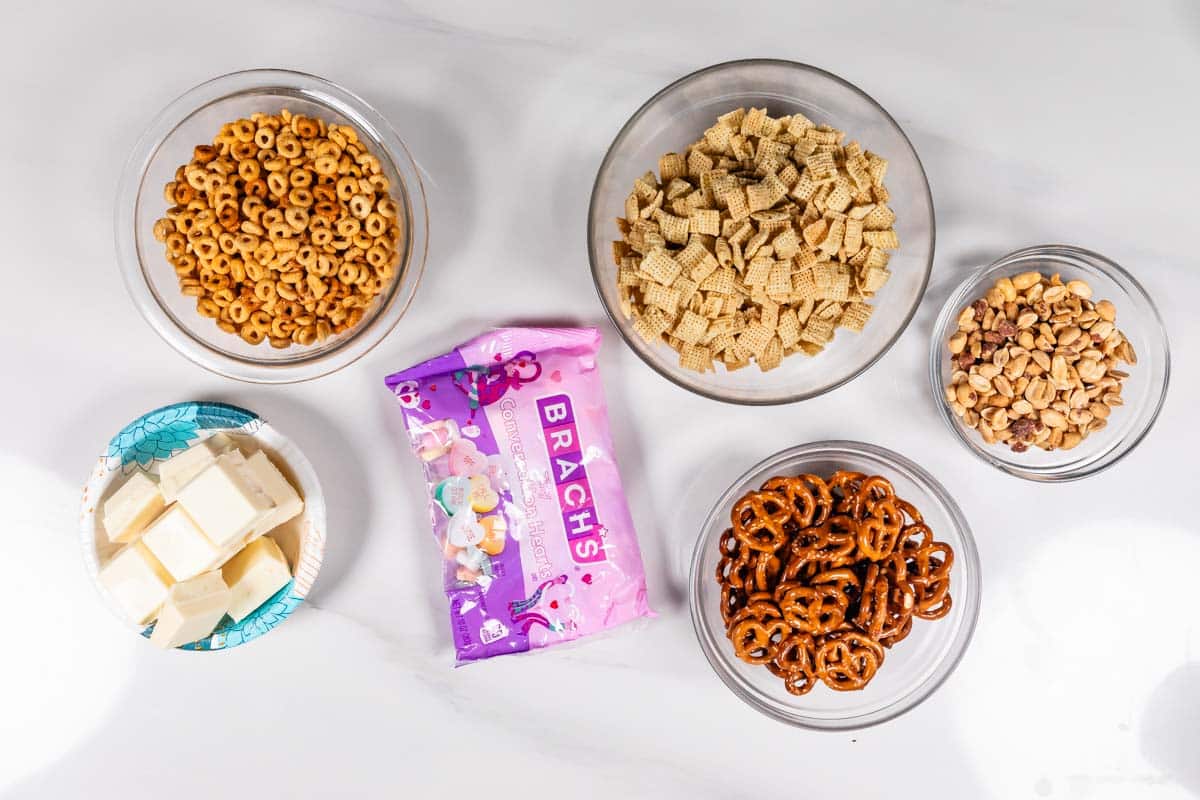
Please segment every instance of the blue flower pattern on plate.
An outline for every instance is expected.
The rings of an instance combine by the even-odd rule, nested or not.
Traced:
[[[114,436],[108,447],[107,458],[112,466],[120,465],[123,471],[131,471],[134,465],[144,468],[155,460],[165,460],[174,453],[187,448],[192,440],[197,438],[201,429],[219,429],[240,428],[256,420],[256,415],[237,407],[219,403],[205,403],[187,402],[164,407],[151,412],[133,421]]]

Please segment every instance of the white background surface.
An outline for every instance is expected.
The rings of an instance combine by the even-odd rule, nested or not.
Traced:
[[[1197,326],[1196,212],[1200,7],[1196,2],[928,3],[919,17],[890,2],[722,4],[703,14],[685,3],[342,3],[12,3],[0,33],[5,119],[0,125],[0,242],[4,267],[0,558],[0,796],[15,797],[301,796],[496,796],[717,797],[1182,798],[1200,796],[1200,626],[1195,616],[1200,537],[1193,508]],[[604,149],[630,114],[665,83],[709,63],[751,56],[791,57],[838,73],[873,95],[908,131],[929,173],[938,217],[937,265],[923,306],[899,344],[866,375],[825,397],[792,407],[740,410],[684,394],[641,365],[607,326],[587,272],[584,231],[588,192]],[[114,263],[111,224],[117,174],[136,136],[163,105],[198,81],[255,65],[297,68],[327,77],[364,96],[394,124],[426,174],[432,224],[429,263],[413,309],[378,350],[342,373],[307,385],[270,388],[237,384],[200,371],[157,340],[126,298]],[[899,450],[927,466],[959,500],[978,537],[985,577],[981,625],[960,669],[931,700],[904,718],[860,733],[823,735],[786,728],[744,707],[713,675],[695,643],[684,600],[685,558],[710,500],[746,467],[785,445],[829,437],[859,438]],[[494,323],[544,320],[603,324],[608,335],[603,366],[617,446],[659,618],[646,626],[569,648],[454,670],[437,557],[427,531],[418,465],[400,448],[398,414],[382,384],[383,374],[442,351]],[[330,507],[328,555],[310,601],[267,639],[215,656],[156,651],[126,632],[96,600],[75,541],[78,489],[109,436],[138,413],[181,399],[220,399],[254,408],[291,436],[317,465]],[[1116,468],[1080,483],[1038,487],[979,464],[940,427],[924,378],[927,340],[936,310],[962,272],[1024,245],[1061,240],[1097,249],[1133,270],[1159,304],[1172,338],[1175,373],[1165,410],[1147,441]]]

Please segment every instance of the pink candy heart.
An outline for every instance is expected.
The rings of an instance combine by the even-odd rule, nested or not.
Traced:
[[[454,439],[449,451],[449,464],[450,472],[454,475],[469,477],[481,474],[487,469],[487,459],[478,450],[474,442],[469,439]]]

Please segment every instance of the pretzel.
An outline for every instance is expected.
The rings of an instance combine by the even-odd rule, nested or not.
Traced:
[[[803,480],[799,478],[775,477],[765,482],[762,486],[762,490],[774,492],[783,496],[791,513],[791,519],[794,523],[802,528],[811,526],[817,509],[817,500]]]
[[[859,690],[865,687],[875,675],[884,658],[884,650],[880,644],[867,636],[856,632],[849,632],[826,639],[816,650],[816,669],[818,677],[830,688],[839,691]]]
[[[779,644],[788,632],[788,626],[783,620],[773,619],[762,621],[754,619],[747,619],[739,622],[730,629],[730,635],[737,656],[748,663],[763,664],[770,662],[775,656],[778,650]]]
[[[871,516],[860,522],[857,533],[857,544],[859,552],[871,561],[880,561],[891,555],[899,541],[901,530],[899,519],[888,520],[885,516]],[[885,501],[880,503],[880,507],[888,506],[898,518],[899,514],[891,504]]]
[[[813,586],[785,583],[778,586],[775,591],[775,597],[785,622],[798,632],[818,635],[832,632],[843,623],[849,600],[836,586],[828,584]]]
[[[815,686],[817,680],[815,658],[816,647],[812,637],[805,634],[793,633],[779,643],[774,658],[765,665],[775,675],[783,679],[786,690],[790,693],[798,696],[806,694]]]
[[[753,555],[751,561],[753,568],[753,588],[757,591],[770,591],[778,575],[782,569],[782,564],[778,556],[772,553],[760,553]]]
[[[915,618],[936,620],[952,611],[950,588],[954,556],[951,546],[937,540],[917,508],[896,495],[893,485],[884,477],[839,469],[826,480],[814,474],[772,477],[736,502],[731,513],[732,526],[721,535],[715,577],[721,588],[721,614],[736,655],[749,663],[762,664],[794,695],[805,695],[820,681],[837,692],[861,689],[872,680],[883,661],[885,651],[909,636]]]
[[[773,492],[756,492],[747,495],[735,503],[731,514],[733,535],[740,541],[753,550],[764,552],[775,552],[787,543],[789,537],[782,528],[791,518],[790,511],[782,498]]]

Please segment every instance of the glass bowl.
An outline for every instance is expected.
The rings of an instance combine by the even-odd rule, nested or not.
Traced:
[[[386,336],[404,314],[415,293],[424,265],[428,239],[426,202],[417,168],[401,140],[380,114],[356,95],[322,78],[285,70],[250,70],[221,76],[195,87],[168,105],[154,120],[134,148],[121,177],[115,212],[116,245],[124,282],[139,311],[161,337],[187,358],[211,371],[240,380],[264,383],[282,383],[306,380],[333,372],[360,358]],[[397,275],[355,328],[318,343],[275,349],[265,342],[256,346],[222,330],[196,311],[194,299],[181,294],[175,273],[151,230],[167,208],[162,192],[179,165],[189,162],[195,145],[209,144],[222,124],[260,112],[276,113],[285,107],[295,113],[322,118],[328,122],[352,125],[379,159],[390,182],[402,231]]]
[[[873,99],[845,80],[812,66],[778,60],[757,59],[719,64],[683,77],[648,100],[621,129],[602,162],[591,195],[588,228],[589,255],[594,283],[608,314],[627,345],[660,375],[689,390],[713,399],[745,405],[779,404],[807,399],[829,391],[863,373],[895,343],[911,319],[926,288],[934,254],[934,210],[926,176],[914,148],[895,120]],[[896,228],[901,246],[891,257],[892,277],[876,297],[874,314],[861,334],[842,330],[818,357],[786,357],[781,366],[764,374],[753,366],[729,373],[719,364],[715,373],[698,373],[680,368],[678,354],[663,342],[647,343],[633,331],[632,323],[621,314],[611,242],[619,237],[615,220],[624,214],[624,202],[637,177],[656,167],[661,154],[680,150],[699,137],[721,114],[741,106],[766,107],[773,117],[799,111],[817,123],[827,123],[845,131],[848,138],[890,160],[886,181],[897,217]]]
[[[936,404],[945,423],[968,450],[986,462],[1014,476],[1037,481],[1067,481],[1088,477],[1116,463],[1141,441],[1153,425],[1164,402],[1169,381],[1170,363],[1167,335],[1159,312],[1141,285],[1124,269],[1098,253],[1067,245],[1044,245],[1018,250],[975,272],[960,285],[943,307],[937,319],[930,348],[929,375]],[[954,413],[943,393],[952,371],[947,342],[957,328],[957,318],[962,309],[984,295],[999,277],[1016,275],[1028,271],[1039,271],[1044,274],[1061,273],[1063,280],[1082,279],[1092,286],[1094,300],[1108,299],[1116,306],[1116,324],[1133,346],[1139,363],[1125,368],[1129,374],[1122,391],[1124,405],[1114,408],[1105,428],[1089,435],[1074,449],[1048,452],[1033,447],[1019,454],[1002,444],[988,445],[976,431],[966,427]]]
[[[962,657],[972,637],[979,611],[981,584],[979,557],[970,528],[954,500],[928,472],[897,453],[869,444],[845,441],[829,441],[802,445],[782,451],[748,470],[720,497],[705,521],[692,558],[690,604],[691,616],[702,650],[719,678],[741,699],[765,715],[801,727],[823,730],[849,730],[881,723],[909,711],[931,695],[949,676]],[[892,481],[897,495],[911,502],[922,514],[937,540],[948,543],[956,553],[951,575],[952,610],[945,617],[934,621],[915,619],[911,633],[888,652],[874,679],[861,691],[838,692],[818,683],[808,694],[798,697],[787,693],[781,680],[764,667],[743,662],[734,655],[720,613],[720,589],[714,577],[719,558],[719,538],[728,525],[733,502],[773,476],[812,473],[827,476],[839,468],[881,475]]]

